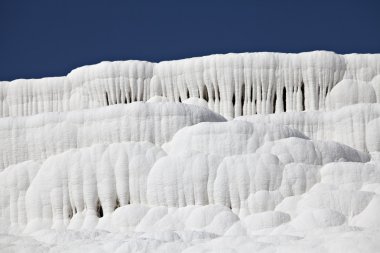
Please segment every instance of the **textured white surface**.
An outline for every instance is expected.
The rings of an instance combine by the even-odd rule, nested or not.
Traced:
[[[204,121],[226,121],[223,117],[201,107],[176,103],[141,103],[122,105],[117,105],[94,109],[61,113],[48,113],[25,117],[11,118],[0,118],[0,148],[1,156],[0,171],[10,165],[29,160],[38,160],[45,159],[52,155],[60,153],[70,149],[86,147],[98,143],[109,143],[127,141],[148,141],[160,145],[170,140],[175,133],[181,128]]]
[[[21,116],[47,112],[58,112],[84,109],[137,101],[146,101],[155,96],[164,96],[170,101],[184,101],[190,98],[206,99],[209,109],[229,118],[258,113],[265,114],[276,112],[291,111],[315,110],[361,102],[379,102],[380,90],[379,78],[380,72],[380,54],[358,54],[340,55],[326,51],[316,51],[296,54],[274,53],[267,52],[215,55],[155,63],[140,61],[126,61],[104,62],[74,69],[66,77],[35,79],[22,79],[9,82],[1,82],[0,95],[0,116]],[[337,105],[325,102],[328,97],[338,101]],[[347,95],[340,96],[342,88]]]
[[[359,150],[364,151],[375,152],[380,151],[379,134],[378,127],[380,123],[379,119],[380,115],[380,103],[374,104],[361,104],[346,106],[340,109],[331,111],[292,112],[271,114],[269,115],[258,115],[238,117],[236,120],[265,123],[269,123],[287,126],[298,130],[314,140],[334,141],[342,143]]]
[[[380,60],[379,55],[340,55],[322,51],[297,54],[253,53],[217,55],[157,63],[135,61],[106,62],[73,70],[67,77],[0,82],[0,205],[0,252],[277,252],[376,253],[380,251],[380,108]]]

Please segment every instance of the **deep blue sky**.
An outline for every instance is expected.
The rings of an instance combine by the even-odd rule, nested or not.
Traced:
[[[103,60],[119,60],[134,59],[158,61],[218,53],[256,51],[300,52],[320,49],[331,50],[341,53],[380,53],[380,0],[234,0],[229,1],[217,0],[133,0],[0,0],[0,80],[10,80],[18,78],[35,78],[49,76],[65,75],[72,69],[82,65],[96,63]]]

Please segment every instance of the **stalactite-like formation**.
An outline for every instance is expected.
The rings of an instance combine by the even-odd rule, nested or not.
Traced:
[[[274,113],[272,112],[322,110],[326,108],[326,99],[338,83],[345,79],[366,82],[376,90],[376,94],[380,94],[377,76],[380,74],[380,55],[339,55],[325,50],[296,54],[272,53],[250,53],[215,55],[155,63],[136,61],[103,62],[98,64],[77,68],[64,77],[25,80],[21,79],[10,82],[2,82],[0,90],[0,112],[2,117],[31,115],[44,112],[58,112],[149,100],[152,96],[164,96],[170,101],[180,102],[190,98],[201,98],[208,102],[208,108],[229,118],[245,115]]]
[[[216,55],[156,63],[137,61],[104,62],[75,69],[66,76],[31,80],[18,80],[0,83],[0,251],[45,252],[249,252],[339,252],[343,253],[380,252],[380,104],[380,55],[338,55],[332,52],[319,51],[297,54],[269,53],[251,53]]]

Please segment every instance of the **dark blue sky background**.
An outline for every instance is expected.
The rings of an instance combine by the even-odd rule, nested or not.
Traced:
[[[233,1],[201,0],[181,1],[177,0],[45,0],[0,0],[0,80],[10,80],[18,78],[37,78],[47,76],[65,75],[72,69],[82,65],[95,63],[105,60],[118,60],[135,59],[153,61],[159,61],[218,53],[256,51],[298,52],[322,49],[335,51],[339,53],[380,53],[380,0],[237,0]]]

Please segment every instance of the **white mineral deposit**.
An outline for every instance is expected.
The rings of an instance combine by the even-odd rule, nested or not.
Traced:
[[[325,50],[295,54],[275,53],[250,53],[215,55],[155,63],[140,61],[103,62],[75,69],[66,76],[0,82],[0,252],[247,252],[276,253],[310,252],[321,253],[380,253],[380,54],[358,54],[340,55]]]

